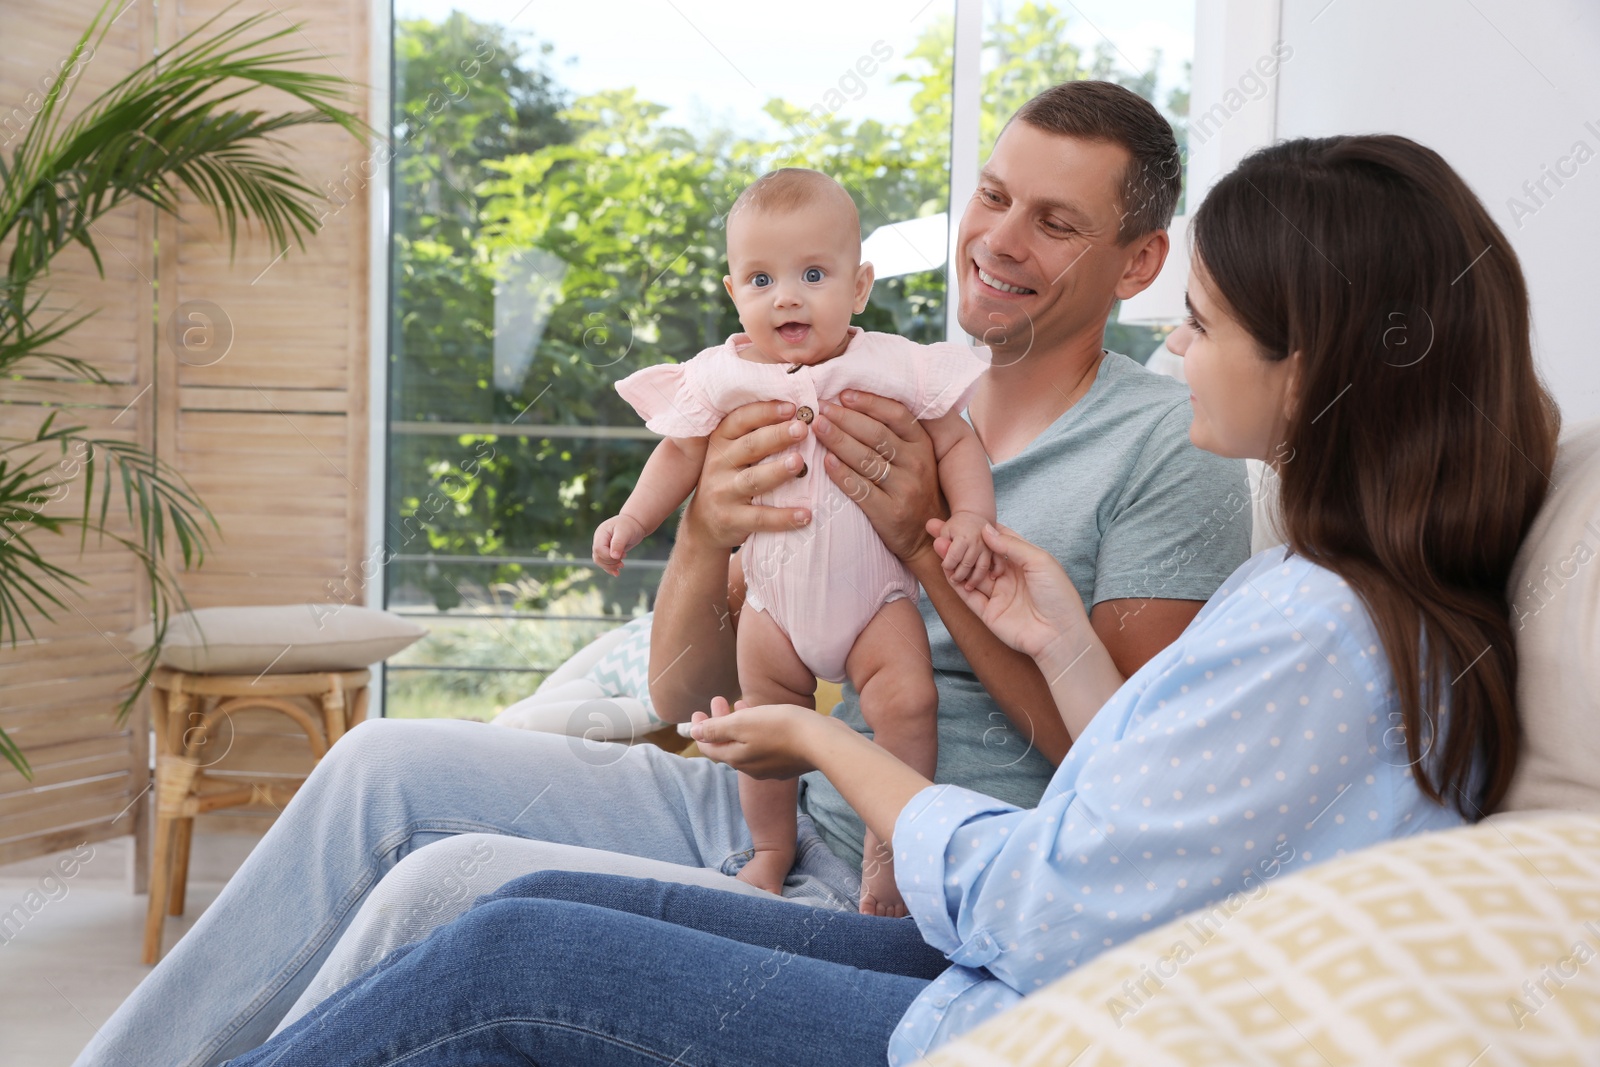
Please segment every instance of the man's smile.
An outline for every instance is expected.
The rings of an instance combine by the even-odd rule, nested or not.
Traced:
[[[974,259],[973,264],[978,279],[987,286],[999,292],[1014,295],[1036,295],[1036,290],[1012,284],[1002,280],[979,267]]]

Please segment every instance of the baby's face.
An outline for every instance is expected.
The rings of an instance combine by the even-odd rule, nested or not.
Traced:
[[[837,225],[839,213],[825,208],[774,212],[758,209],[744,209],[730,221],[727,240],[730,273],[723,281],[737,308],[742,327],[767,357],[791,364],[817,364],[840,354],[848,344],[850,317],[864,310],[872,283],[872,266],[860,263],[858,234],[847,225]]]

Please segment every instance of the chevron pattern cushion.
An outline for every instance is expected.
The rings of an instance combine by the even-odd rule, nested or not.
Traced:
[[[583,676],[596,684],[609,696],[630,697],[639,701],[647,712],[652,724],[661,725],[663,721],[656,715],[649,693],[649,657],[652,614],[645,614],[620,627],[623,635]]]
[[[1600,1065],[1600,817],[1575,813],[1501,816],[1471,827],[1400,840],[1263,883],[1258,892],[1181,919],[1105,953],[922,1061],[930,1067],[1142,1067],[1265,1064],[1305,1067],[1388,1064],[1485,1067],[1489,1064]]]

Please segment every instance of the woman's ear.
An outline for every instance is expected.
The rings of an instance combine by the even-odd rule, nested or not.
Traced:
[[[1280,398],[1280,409],[1285,426],[1292,425],[1297,418],[1301,391],[1303,360],[1301,352],[1297,350],[1282,361],[1283,375]]]
[[[1300,412],[1301,384],[1303,377],[1303,358],[1298,350],[1273,366],[1280,368],[1279,393],[1277,400],[1278,418],[1272,434],[1273,442],[1269,456],[1262,457],[1268,465],[1280,473],[1284,464],[1293,459],[1296,450],[1288,444],[1294,435],[1294,428]]]
[[[873,266],[870,262],[863,262],[858,269],[855,281],[855,291],[854,314],[860,314],[865,310],[875,279],[875,274]]]

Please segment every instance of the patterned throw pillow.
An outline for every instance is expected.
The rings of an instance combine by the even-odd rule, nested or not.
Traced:
[[[1268,882],[1257,893],[1171,923],[1100,956],[922,1061],[930,1067],[1079,1067],[1266,1064],[1314,1067],[1390,1064],[1487,1067],[1491,1064],[1600,1065],[1600,817],[1569,812],[1494,818],[1476,826],[1395,841]]]
[[[649,715],[651,723],[659,725],[664,723],[655,713],[649,692],[649,657],[652,614],[644,614],[619,628],[623,636],[589,668],[584,677],[598,685],[609,696],[634,698],[642,704]]]

